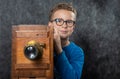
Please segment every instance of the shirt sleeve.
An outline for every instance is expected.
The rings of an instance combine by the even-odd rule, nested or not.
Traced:
[[[82,72],[83,65],[84,61],[84,55],[82,50],[77,50],[73,52],[75,53],[72,55],[71,56],[69,60],[68,59],[65,54],[65,51],[62,51],[62,53],[56,56],[55,60],[56,59],[55,61],[57,62],[55,63],[57,70],[58,68],[58,73],[59,71],[62,77],[62,79],[80,79]]]

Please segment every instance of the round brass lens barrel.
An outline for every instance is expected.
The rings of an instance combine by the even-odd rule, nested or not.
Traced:
[[[39,43],[35,41],[32,40],[31,42],[30,40],[24,48],[24,53],[25,57],[26,57],[31,60],[35,60],[42,57],[43,53],[43,49],[45,46],[45,44],[43,43]]]

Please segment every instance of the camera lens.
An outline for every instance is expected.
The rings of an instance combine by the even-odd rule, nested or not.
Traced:
[[[24,53],[27,58],[32,60],[37,58],[38,54],[38,50],[33,46],[29,46],[25,48],[25,52]]]

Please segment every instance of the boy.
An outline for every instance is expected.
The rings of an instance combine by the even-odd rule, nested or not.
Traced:
[[[76,18],[77,14],[76,11],[71,4],[67,3],[60,3],[58,4],[50,11],[49,20],[48,26],[53,27],[54,27],[54,51],[55,49],[54,54],[54,79],[80,79],[82,72],[82,70],[84,62],[84,55],[83,50],[74,43],[73,42],[69,40],[69,37],[72,33],[74,31]]]

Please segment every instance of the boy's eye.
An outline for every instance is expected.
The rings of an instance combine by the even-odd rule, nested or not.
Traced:
[[[60,19],[56,19],[56,22],[62,22],[64,20]]]
[[[67,23],[72,23],[74,21],[70,20],[67,20]]]

